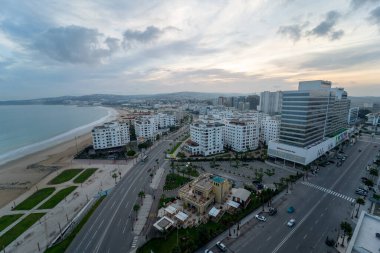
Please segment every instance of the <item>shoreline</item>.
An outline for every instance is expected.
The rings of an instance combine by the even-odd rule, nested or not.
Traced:
[[[41,149],[12,160],[0,165],[0,208],[12,201],[35,185],[51,173],[64,168],[71,167],[73,157],[77,152],[76,145],[79,151],[91,144],[92,142],[91,130],[94,124],[101,124],[99,120],[86,125],[88,127],[80,129],[83,132],[75,132],[73,136],[67,135],[65,139],[60,139]],[[103,122],[109,121],[117,118],[119,114],[116,109],[107,107],[107,108],[111,113],[102,119]]]

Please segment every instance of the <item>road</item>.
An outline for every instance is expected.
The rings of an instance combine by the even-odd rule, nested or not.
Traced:
[[[269,216],[266,222],[262,222],[254,221],[247,225],[243,226],[240,237],[234,240],[228,239],[224,241],[230,252],[270,252],[274,253],[281,252],[333,252],[332,248],[325,245],[325,240],[327,236],[336,239],[338,235],[338,229],[342,221],[346,221],[351,222],[351,217],[357,213],[353,212],[355,199],[358,197],[354,192],[355,188],[361,185],[360,177],[366,176],[365,167],[369,161],[372,161],[378,151],[369,138],[361,137],[363,139],[353,146],[346,147],[345,153],[349,156],[341,167],[337,167],[333,164],[321,169],[317,176],[312,176],[306,181],[300,180],[294,187],[290,194],[286,195],[273,204],[277,207],[279,211],[277,215],[273,217]],[[197,252],[201,252],[206,248],[210,248],[215,252],[219,252],[215,246],[215,241],[213,241]],[[292,229],[285,225],[290,218],[296,218],[296,224]],[[294,214],[288,214],[286,210],[288,206],[294,206],[296,210]],[[360,148],[362,152],[358,152]]]
[[[101,204],[86,223],[69,247],[66,252],[74,252],[78,253],[89,252],[93,253],[120,252],[130,252],[132,243],[136,235],[132,230],[133,218],[133,207],[138,199],[138,193],[141,191],[150,192],[149,185],[150,179],[148,170],[157,165],[156,159],[161,166],[164,161],[164,151],[170,148],[170,143],[182,133],[189,128],[186,126],[167,138],[171,139],[160,141],[146,153],[149,157],[144,163],[139,162],[125,175],[108,196]],[[156,195],[156,200],[160,197]]]

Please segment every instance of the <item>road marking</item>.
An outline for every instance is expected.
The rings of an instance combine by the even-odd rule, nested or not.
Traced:
[[[136,248],[138,240],[138,236],[135,236],[132,242],[132,246],[130,247],[135,248]]]
[[[307,238],[307,234],[304,234],[306,235],[302,238],[305,239]]]
[[[269,236],[266,240],[267,241],[269,241],[272,237],[273,236]]]
[[[113,209],[113,208],[116,203],[116,199],[111,206],[111,209]]]
[[[317,189],[326,193],[343,199],[353,203],[354,201],[355,203],[355,199],[353,198],[342,194],[320,186],[313,184],[309,182],[302,181],[301,184]]]

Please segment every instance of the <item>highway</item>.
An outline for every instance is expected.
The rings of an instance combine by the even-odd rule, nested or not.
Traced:
[[[89,252],[93,253],[120,252],[130,252],[132,243],[136,235],[132,230],[133,218],[134,217],[133,208],[138,199],[138,193],[141,191],[149,192],[149,187],[150,179],[148,171],[157,165],[156,159],[158,159],[159,164],[162,165],[164,161],[164,151],[170,148],[170,144],[173,140],[161,140],[152,147],[147,153],[149,157],[144,163],[138,162],[131,169],[121,180],[96,210],[78,234],[69,247],[66,252],[73,252],[78,253]],[[168,137],[174,139],[188,129],[187,125],[185,127]]]
[[[338,229],[342,221],[346,221],[351,222],[351,218],[353,214],[354,204],[355,199],[360,196],[354,194],[355,189],[361,185],[360,177],[365,176],[366,173],[364,169],[368,162],[373,160],[379,149],[374,147],[374,145],[368,137],[361,137],[362,140],[353,146],[349,146],[344,150],[348,157],[341,167],[336,167],[334,163],[326,167],[321,167],[317,176],[310,176],[308,181],[299,180],[291,192],[273,203],[278,209],[278,214],[275,216],[267,216],[267,222],[262,222],[254,221],[242,228],[240,237],[234,240],[229,240],[225,243],[228,248],[229,252],[270,252],[274,253],[281,252],[330,252],[334,251],[325,244],[325,240],[327,236],[336,240],[338,233]],[[206,248],[211,248],[213,252],[220,252],[215,246],[215,241],[214,240],[197,252],[201,252]],[[296,218],[296,224],[293,228],[289,228],[286,224],[290,218]],[[296,210],[292,215],[286,212],[288,206],[294,206]],[[360,148],[362,152],[358,152]]]

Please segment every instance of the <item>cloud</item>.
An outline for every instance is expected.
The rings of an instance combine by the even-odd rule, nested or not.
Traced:
[[[378,8],[373,9],[370,13],[370,15],[369,20],[373,23],[379,26],[380,29],[380,6],[376,7]]]
[[[294,41],[295,42],[299,40],[300,40],[301,36],[302,29],[301,28],[299,25],[291,25],[287,26],[283,26],[279,27],[279,28],[277,33],[287,37]]]
[[[364,6],[364,5],[371,4],[379,3],[380,1],[380,0],[351,0],[350,7],[355,10],[356,10]]]
[[[38,37],[31,47],[53,59],[60,62],[77,63],[83,63],[92,64],[100,62],[101,60],[110,56],[119,49],[119,44],[118,39],[108,37],[104,39],[104,35],[100,33],[95,29],[90,29],[83,27],[71,25],[71,26],[53,28],[49,29],[38,36]]]
[[[329,39],[333,41],[334,40],[338,40],[344,35],[344,31],[342,30],[337,30],[339,31],[335,31],[331,33],[330,34]]]
[[[167,27],[163,29],[160,29],[154,26],[148,26],[144,31],[136,30],[129,30],[131,29],[126,30],[123,34],[123,43],[124,47],[128,48],[132,46],[133,44],[138,43],[144,44],[153,42],[154,41],[161,37],[165,32],[170,31],[179,31],[179,29],[171,26]]]
[[[344,31],[342,30],[335,31],[334,28],[342,15],[339,12],[335,11],[329,11],[326,15],[324,20],[321,22],[310,31],[306,33],[308,36],[325,37],[329,38],[331,41],[340,39],[344,34]]]

